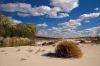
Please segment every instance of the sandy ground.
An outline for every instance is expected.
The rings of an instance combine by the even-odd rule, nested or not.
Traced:
[[[100,66],[100,45],[96,45],[92,46],[88,44],[83,45],[82,43],[81,45],[78,46],[81,47],[83,53],[83,57],[79,59],[70,59],[66,58],[68,59],[56,58],[52,58],[54,57],[50,58],[52,57],[42,56],[42,55],[49,52],[53,52],[55,48],[56,47],[50,46],[34,46],[36,47],[32,46],[28,46],[14,47],[10,47],[0,48],[0,66]]]

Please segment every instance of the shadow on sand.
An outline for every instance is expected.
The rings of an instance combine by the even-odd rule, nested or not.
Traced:
[[[48,52],[50,53],[46,53],[41,56],[53,57],[56,57],[56,54],[54,53]]]
[[[55,53],[49,52],[50,53],[46,53],[41,56],[44,56],[54,58],[63,58],[61,59],[70,58],[71,59],[73,57],[67,57],[59,56]]]

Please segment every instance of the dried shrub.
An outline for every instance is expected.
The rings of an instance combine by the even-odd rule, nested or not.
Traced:
[[[80,40],[80,43],[86,43],[85,40]]]
[[[3,45],[1,46],[6,46],[7,47],[11,46],[12,43],[10,42],[12,42],[10,37],[8,37],[3,40]]]
[[[58,57],[71,58],[78,58],[82,57],[82,53],[79,47],[77,46],[75,42],[71,41],[62,41],[58,42],[58,43],[57,47],[55,51],[55,55]]]
[[[33,40],[29,43],[31,43],[31,46],[36,46],[37,45],[35,41]]]
[[[51,42],[46,42],[42,43],[42,46],[54,45],[56,43],[53,41],[49,41]]]
[[[19,46],[32,45],[34,44],[35,46],[35,41],[32,40],[28,38],[16,37],[14,37],[10,38],[12,37],[8,37],[3,40],[3,44],[4,48],[6,45],[6,47],[11,46]]]

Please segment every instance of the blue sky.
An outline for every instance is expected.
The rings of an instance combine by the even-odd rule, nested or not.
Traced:
[[[30,22],[38,26],[38,33],[37,35],[43,36],[56,37],[67,38],[74,37],[85,36],[89,36],[100,35],[100,0],[0,0],[0,9],[4,15],[5,15],[11,18],[14,22],[21,23],[25,23]]]

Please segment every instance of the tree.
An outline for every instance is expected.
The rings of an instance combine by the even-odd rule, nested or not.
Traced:
[[[5,16],[1,14],[0,15],[0,25],[10,25],[11,23],[11,22],[10,18]]]
[[[27,31],[29,34],[28,33],[29,37],[34,37],[36,33],[37,29],[37,27],[31,23],[27,23],[26,26]]]
[[[31,23],[24,24],[20,24],[12,25],[13,22],[12,22],[10,18],[5,16],[1,14],[0,15],[0,35],[5,37],[9,36],[10,37],[16,36],[20,37],[24,37],[33,38],[35,36],[37,27]]]

